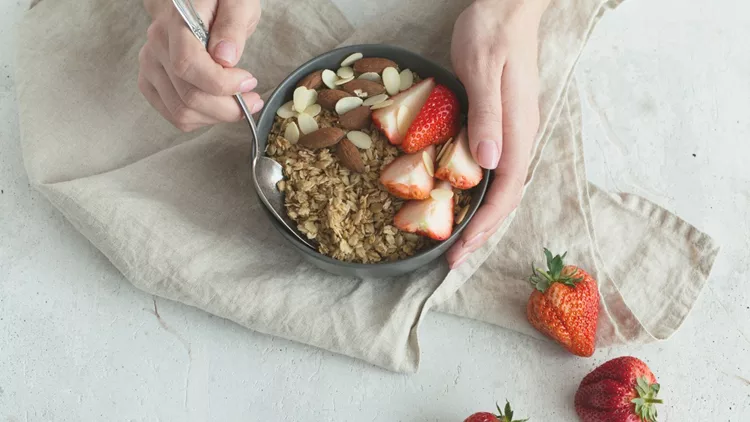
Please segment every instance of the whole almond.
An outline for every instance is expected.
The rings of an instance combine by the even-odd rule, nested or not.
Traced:
[[[338,101],[343,98],[347,97],[351,97],[352,95],[345,91],[339,90],[335,90],[327,89],[319,92],[318,95],[317,102],[325,109],[331,111],[335,110],[335,106]]]
[[[363,97],[370,97],[381,94],[385,93],[385,88],[382,84],[375,82],[363,79],[355,79],[343,85],[341,88],[345,91],[353,95],[357,95],[357,90],[361,93]]]
[[[371,114],[372,112],[368,106],[361,106],[344,114],[339,117],[339,122],[346,130],[358,130],[368,128],[371,124]]]
[[[347,139],[343,139],[336,147],[336,152],[338,157],[343,165],[354,172],[361,173],[365,172],[365,165],[356,146]]]
[[[322,74],[323,70],[319,70],[308,75],[300,81],[297,85],[297,87],[304,86],[309,89],[316,89],[320,88],[323,84]]]
[[[363,58],[354,63],[353,68],[356,73],[360,74],[365,73],[372,72],[380,74],[385,68],[390,67],[398,68],[398,65],[394,62],[388,59],[382,58]]]
[[[316,149],[328,147],[337,144],[340,140],[346,136],[346,133],[341,129],[333,127],[326,127],[307,134],[299,138],[298,144],[309,149]]]

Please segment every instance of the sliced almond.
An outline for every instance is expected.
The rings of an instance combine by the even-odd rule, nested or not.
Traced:
[[[375,110],[391,106],[394,102],[392,99],[388,99],[388,100],[378,103],[372,106],[371,105],[371,110]]]
[[[367,149],[371,148],[372,144],[372,140],[370,136],[364,132],[358,131],[351,131],[347,133],[347,137],[357,148],[362,149]]]
[[[294,101],[289,101],[283,105],[278,109],[276,113],[280,118],[285,119],[294,117],[298,114],[294,109]]]
[[[305,109],[311,105],[315,104],[317,97],[317,91],[309,89],[303,86],[297,87],[294,92],[293,97],[294,110],[299,113],[303,113]]]
[[[430,155],[427,151],[423,151],[422,156],[423,162],[428,173],[430,177],[434,177],[434,164],[432,159]]]
[[[462,208],[456,219],[455,225],[456,224],[457,225],[462,223],[466,217],[468,213],[470,207],[471,206],[467,205],[466,206]]]
[[[306,108],[304,112],[301,114],[306,114],[310,116],[315,117],[319,115],[322,110],[322,108],[320,104],[313,104]]]
[[[433,199],[439,201],[446,201],[452,199],[454,194],[452,190],[444,189],[433,189],[430,194],[432,198]]]
[[[451,144],[454,138],[450,138],[441,148],[437,156],[436,161],[437,162],[439,163],[442,158],[447,150],[447,149]]]
[[[404,69],[400,74],[400,88],[399,86],[400,91],[404,91],[408,89],[413,85],[414,79],[414,75],[410,69]]]
[[[322,72],[322,78],[323,82],[327,87],[331,89],[335,89],[336,86],[335,83],[338,79],[338,77],[334,71],[327,69]]]
[[[354,97],[347,97],[339,99],[335,106],[335,110],[340,116],[358,107],[362,106],[363,102],[362,98]]]
[[[314,132],[319,129],[317,121],[311,116],[307,114],[300,114],[297,118],[299,128],[302,134],[308,134]]]
[[[346,78],[338,79],[335,83],[336,86],[340,86],[348,83],[354,80],[354,76],[353,76]]]
[[[337,71],[337,75],[342,79],[346,79],[354,76],[354,72],[352,68],[347,66],[346,67],[342,67]]]
[[[387,100],[389,95],[385,94],[380,94],[370,97],[364,101],[363,105],[366,106],[372,106],[378,104]]]
[[[298,142],[300,135],[300,130],[295,122],[289,122],[286,127],[284,135],[284,138],[288,140],[291,144],[295,144]]]
[[[368,72],[360,75],[358,78],[359,79],[369,80],[375,82],[381,82],[381,77],[378,73],[372,72]]]
[[[452,152],[456,145],[453,143],[449,144],[451,145],[446,145],[443,149],[445,152],[442,156],[438,164],[439,167],[443,167],[446,165],[452,154]]]
[[[403,105],[398,108],[396,123],[397,121],[397,126],[398,130],[401,135],[405,135],[409,128],[407,118],[409,111],[408,107]]]
[[[382,79],[386,89],[387,93],[392,96],[398,94],[400,88],[401,82],[399,72],[393,67],[389,67],[383,70]]]
[[[354,53],[352,54],[346,58],[344,60],[341,64],[341,67],[351,66],[353,64],[357,61],[363,58],[363,54],[361,53]]]

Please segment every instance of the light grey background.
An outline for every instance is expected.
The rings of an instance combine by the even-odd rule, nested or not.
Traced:
[[[630,353],[648,361],[663,386],[662,421],[680,422],[685,420],[746,421],[750,416],[750,165],[750,60],[746,40],[750,39],[750,5],[739,0],[702,2],[627,0],[616,12],[604,16],[582,58],[577,74],[584,98],[585,142],[589,179],[609,189],[642,194],[714,236],[724,246],[710,280],[688,321],[674,337],[660,344],[600,351],[591,359],[572,358],[549,345],[497,327],[434,313],[427,318],[421,333],[423,360],[418,375],[399,375],[306,346],[254,333],[209,314],[137,291],[28,184],[21,156],[13,74],[15,25],[29,1],[3,0],[0,16],[0,197],[0,421],[316,421],[339,420],[394,421],[460,421],[475,410],[490,410],[496,401],[512,400],[519,415],[536,422],[576,420],[571,401],[579,380],[598,363]],[[374,7],[355,0],[334,0],[354,23],[377,18]],[[647,109],[647,119],[633,118]]]

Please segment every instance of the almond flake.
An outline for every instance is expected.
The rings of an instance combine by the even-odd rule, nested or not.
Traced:
[[[351,76],[351,77],[340,79],[338,79],[335,83],[336,87],[337,86],[343,85],[354,80],[354,76]]]
[[[439,167],[444,167],[450,159],[451,154],[452,156],[453,150],[456,146],[454,143],[449,144],[451,145],[447,145],[442,149],[446,151],[445,152],[438,163]]]
[[[384,68],[382,79],[387,92],[390,95],[394,95],[398,94],[400,88],[401,82],[400,76],[398,72],[395,68],[391,67]]]
[[[451,144],[454,138],[450,138],[441,148],[437,156],[436,161],[436,162],[440,163],[441,159],[444,155],[447,150],[447,149]]]
[[[362,79],[369,80],[375,82],[380,82],[381,78],[379,74],[374,72],[369,72],[361,74],[358,78],[358,79]]]
[[[335,83],[338,79],[336,73],[331,70],[327,69],[322,72],[322,78],[325,85],[330,89],[335,89],[336,87]]]
[[[400,88],[399,86],[400,91],[404,91],[410,88],[413,84],[414,76],[411,70],[405,68],[400,74]]]
[[[383,102],[387,100],[389,95],[385,94],[380,94],[375,96],[371,97],[364,101],[363,105],[366,106],[372,106]]]
[[[432,198],[433,199],[439,201],[446,201],[452,199],[454,194],[452,190],[444,189],[433,189],[430,194]]]
[[[362,149],[369,149],[372,145],[372,141],[371,137],[367,134],[363,132],[359,131],[351,131],[347,133],[347,137],[357,148]]]
[[[354,76],[354,72],[352,68],[350,67],[340,67],[342,68],[338,69],[337,74],[341,79],[347,79]]]
[[[294,101],[289,101],[283,105],[278,109],[276,113],[280,118],[285,119],[294,117],[298,114],[294,109]]]
[[[340,116],[363,105],[363,101],[360,97],[344,97],[337,102],[335,106],[336,111]]]
[[[457,225],[462,223],[466,217],[470,207],[469,205],[465,205],[467,206],[463,207],[456,219],[455,225],[456,223]]]
[[[308,134],[317,131],[319,127],[317,122],[314,118],[309,115],[305,114],[300,114],[297,119],[298,120],[299,128],[302,134]]]
[[[363,54],[361,53],[353,53],[345,59],[344,60],[341,64],[342,67],[345,67],[350,66],[356,62],[357,61],[363,58]]]
[[[363,98],[367,98],[368,97],[368,93],[363,91],[360,89],[356,89],[355,88],[354,93],[357,97]]]
[[[376,104],[370,107],[371,110],[375,110],[391,106],[394,102],[393,100],[389,99],[382,102]]]
[[[299,113],[303,113],[306,108],[316,103],[317,97],[317,91],[309,89],[303,86],[301,86],[294,90],[293,98],[294,110]]]
[[[397,114],[397,125],[398,131],[401,135],[405,135],[409,128],[407,118],[409,111],[408,107],[402,105],[399,108]]]
[[[300,132],[297,124],[293,122],[289,122],[286,127],[284,135],[284,138],[288,140],[292,144],[296,144],[298,141],[300,136]]]
[[[303,113],[304,114],[310,115],[311,117],[315,117],[319,115],[322,110],[322,107],[318,104],[314,104],[309,106],[308,106]]]
[[[426,170],[430,177],[434,177],[434,164],[431,157],[430,156],[426,151],[423,151],[422,157]]]

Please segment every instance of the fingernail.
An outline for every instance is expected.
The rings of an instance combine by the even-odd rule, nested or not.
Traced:
[[[496,143],[491,141],[481,141],[477,148],[477,152],[478,164],[482,167],[486,169],[494,169],[497,167],[499,159],[499,152]]]
[[[221,41],[216,47],[214,51],[215,58],[229,63],[234,65],[236,58],[236,47],[234,43],[230,41]]]
[[[454,263],[450,268],[453,269],[455,269],[461,266],[467,259],[469,254],[467,253],[455,262]]]
[[[240,88],[240,92],[246,93],[251,91],[256,87],[257,87],[258,82],[256,78],[252,77],[252,78],[246,80],[241,83]]]
[[[251,111],[252,114],[256,113],[261,110],[264,105],[264,102],[261,100],[257,100],[259,101],[255,103],[252,108]]]
[[[464,243],[463,247],[464,246],[465,248],[469,248],[476,245],[482,238],[485,233],[486,232],[480,232],[470,239]]]

